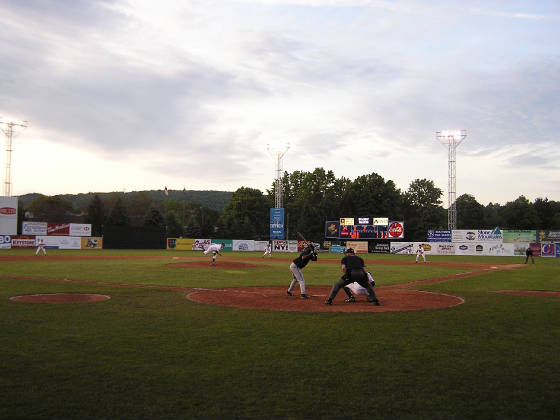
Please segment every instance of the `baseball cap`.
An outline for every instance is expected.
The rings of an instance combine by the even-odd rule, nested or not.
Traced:
[[[346,254],[350,253],[354,253],[354,249],[353,248],[350,248],[346,249],[344,253]]]

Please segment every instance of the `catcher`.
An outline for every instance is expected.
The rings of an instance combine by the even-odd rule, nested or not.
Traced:
[[[348,248],[345,252],[346,256],[341,259],[341,268],[344,274],[334,285],[327,300],[326,299],[325,304],[330,305],[340,289],[344,288],[352,283],[356,282],[366,290],[368,295],[367,300],[377,305],[380,305],[372,285],[369,280],[363,259],[355,255],[353,248]],[[349,296],[346,302],[356,302],[349,288],[347,288],[346,292]]]

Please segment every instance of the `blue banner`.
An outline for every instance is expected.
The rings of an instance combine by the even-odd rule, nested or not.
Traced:
[[[452,237],[451,230],[428,230],[427,239],[428,242],[452,242]]]
[[[270,239],[284,239],[284,208],[270,208]]]

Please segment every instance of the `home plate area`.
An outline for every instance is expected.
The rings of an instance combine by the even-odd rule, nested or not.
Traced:
[[[452,307],[464,303],[462,298],[445,294],[389,287],[376,287],[375,291],[382,305],[376,306],[366,300],[366,296],[356,296],[356,303],[345,303],[344,300],[347,296],[341,289],[331,305],[324,305],[331,288],[324,286],[309,286],[306,291],[310,299],[302,299],[299,295],[299,291],[296,287],[293,296],[287,296],[286,287],[278,286],[276,287],[253,287],[218,289],[195,289],[186,296],[189,300],[201,303],[242,308],[282,311],[317,312],[375,312],[404,311]]]

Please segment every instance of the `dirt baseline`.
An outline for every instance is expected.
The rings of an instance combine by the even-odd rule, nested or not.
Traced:
[[[282,286],[275,287],[256,287],[217,289],[196,289],[187,295],[188,299],[197,302],[218,305],[254,309],[263,309],[279,311],[318,312],[374,312],[405,311],[451,307],[464,303],[463,298],[437,293],[387,287],[378,287],[374,289],[382,305],[376,306],[368,302],[365,296],[356,296],[356,303],[345,303],[346,294],[341,290],[336,297],[332,305],[325,305],[324,302],[330,292],[331,288],[327,286],[316,286],[308,287],[307,293],[311,298],[306,300],[301,298],[297,292],[292,296],[286,295],[286,287]]]

